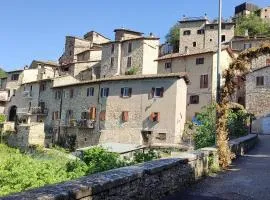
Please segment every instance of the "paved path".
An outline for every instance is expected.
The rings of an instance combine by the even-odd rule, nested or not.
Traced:
[[[234,200],[270,200],[270,136],[264,135],[259,136],[259,141],[255,148],[249,152],[244,156],[239,158],[235,161],[229,171],[219,174],[214,177],[209,177],[203,180],[181,193],[176,194],[166,198],[164,200],[209,200],[223,200],[227,199]]]

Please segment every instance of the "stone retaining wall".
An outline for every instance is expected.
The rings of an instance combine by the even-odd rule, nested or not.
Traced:
[[[68,182],[44,187],[20,193],[7,197],[0,198],[2,200],[28,200],[32,199],[47,200],[102,200],[118,200],[139,199],[156,200],[175,192],[183,189],[208,173],[209,169],[208,161],[210,156],[214,157],[213,161],[216,165],[218,161],[216,148],[205,148],[195,152],[178,154],[173,158],[156,160],[133,166],[116,169],[92,175]],[[253,147],[257,140],[257,135],[248,135],[248,136],[234,140],[230,142],[232,149],[237,155],[241,155],[248,150]]]

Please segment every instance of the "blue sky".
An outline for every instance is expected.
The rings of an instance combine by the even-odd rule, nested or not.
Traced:
[[[218,14],[217,12],[218,0],[205,0],[203,4],[203,0],[139,0],[135,1],[113,0],[73,0],[2,0],[0,6],[0,66],[7,71],[20,68],[31,63],[32,59],[47,60],[57,60],[64,50],[65,35],[83,36],[83,34],[91,30],[95,30],[112,39],[113,39],[113,29],[123,27],[137,30],[148,34],[151,32],[160,37],[162,41],[171,26],[184,15],[189,16],[202,16],[206,13],[211,18],[215,18]],[[234,6],[244,2],[241,0],[223,0],[223,13],[224,17],[229,17],[233,15],[234,10]],[[262,7],[270,4],[269,0],[254,0],[250,2],[257,4]]]

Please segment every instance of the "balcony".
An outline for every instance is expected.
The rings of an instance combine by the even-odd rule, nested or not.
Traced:
[[[83,128],[94,129],[95,127],[95,121],[83,119],[78,120],[74,119],[70,120],[68,121],[70,122],[67,122],[62,126],[66,127],[70,127]]]
[[[28,98],[31,99],[32,97],[32,92],[30,91],[23,91],[22,95],[24,98]]]
[[[8,91],[0,91],[0,101],[9,101],[9,98]]]
[[[30,109],[28,108],[19,108],[17,109],[17,113],[23,115],[48,115],[48,110],[47,108],[35,107],[31,107]]]

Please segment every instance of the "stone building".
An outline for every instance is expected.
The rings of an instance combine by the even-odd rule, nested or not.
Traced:
[[[179,53],[183,54],[184,53],[188,54],[199,50],[212,51],[218,49],[218,25],[217,21],[210,21],[205,17],[200,17],[196,18],[183,18],[180,22],[180,28],[179,49]],[[224,43],[229,42],[233,39],[234,35],[234,31],[235,23],[223,21],[222,23],[221,42]]]
[[[13,71],[7,72],[7,77],[1,79],[0,101],[0,112],[3,114],[7,108],[8,103],[15,95],[16,91],[20,86],[21,79],[22,79],[20,75],[23,71],[24,70],[17,70]],[[9,108],[9,109],[12,114],[8,116],[8,120],[13,120],[16,114],[16,107],[11,107],[13,108]]]
[[[158,63],[158,74],[184,72],[188,74],[190,80],[190,84],[188,85],[187,98],[187,120],[191,120],[196,114],[201,111],[201,108],[205,106],[210,104],[216,99],[217,67],[217,51],[206,51],[203,50],[187,54],[176,53],[170,54],[160,57],[156,60]],[[232,61],[234,56],[232,52],[229,48],[222,49],[221,58],[221,71],[227,68]]]
[[[270,38],[268,37],[258,37],[240,36],[235,36],[230,42],[226,43],[232,50],[237,52],[241,52],[247,49],[252,48],[260,47],[263,43],[268,42],[270,41]]]
[[[249,3],[245,2],[235,7],[235,14],[234,12],[235,18],[238,18],[242,16],[246,16],[259,10],[260,9],[259,6],[256,5],[251,3]]]
[[[93,71],[90,78],[99,78],[100,74],[98,72],[100,71],[101,51],[101,44],[110,41],[110,40],[99,33],[95,32],[96,31],[91,31],[84,35],[84,38],[80,38],[72,36],[66,36],[65,49],[63,55],[59,58],[60,70],[60,75],[66,74],[70,74],[70,75],[79,79],[81,78],[80,72],[88,69]]]
[[[127,73],[140,75],[145,74],[157,74],[157,63],[153,61],[158,57],[159,47],[159,38],[154,37],[153,35],[147,36],[143,36],[143,33],[126,29],[115,29],[115,41],[113,41],[102,44],[102,49],[101,72],[101,77],[109,77],[128,74]]]
[[[53,90],[55,97],[52,101],[48,118],[52,127],[56,124],[60,125],[60,134],[57,139],[64,144],[68,144],[71,137],[76,138],[76,147],[82,147],[101,143],[112,142],[132,144],[170,145],[181,143],[181,138],[184,128],[186,112],[185,103],[186,105],[186,93],[188,80],[185,74],[181,74],[121,76],[71,84],[54,85]]]

